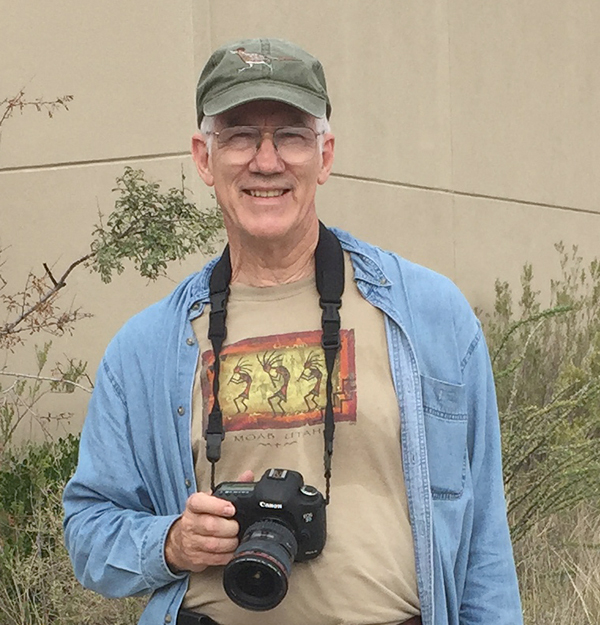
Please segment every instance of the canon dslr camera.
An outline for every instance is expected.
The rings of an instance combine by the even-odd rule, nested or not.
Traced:
[[[223,581],[224,589],[232,601],[246,609],[259,611],[272,609],[282,601],[288,590],[288,581],[293,561],[301,562],[314,558],[320,554],[325,544],[326,536],[325,501],[322,495],[316,488],[304,484],[302,475],[297,471],[273,468],[266,471],[258,482],[224,482],[218,485],[213,494],[234,504],[236,511],[235,517],[240,527],[239,535],[240,541],[233,558],[224,569]]]

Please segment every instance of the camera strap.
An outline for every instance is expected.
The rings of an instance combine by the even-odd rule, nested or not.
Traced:
[[[315,276],[320,306],[322,310],[321,322],[322,330],[321,344],[323,348],[327,373],[326,384],[326,404],[324,414],[324,474],[326,482],[326,504],[330,499],[331,465],[335,424],[333,408],[333,395],[332,380],[336,357],[340,347],[340,331],[341,323],[339,311],[344,287],[344,260],[342,248],[336,236],[319,221],[319,238],[315,253]],[[213,403],[205,433],[206,443],[206,456],[211,464],[211,489],[215,490],[215,466],[221,456],[221,444],[225,435],[222,412],[218,397],[219,389],[220,355],[226,335],[227,304],[230,291],[229,286],[232,272],[229,245],[227,245],[221,257],[214,267],[210,279],[210,308],[208,337],[212,344],[214,356]]]

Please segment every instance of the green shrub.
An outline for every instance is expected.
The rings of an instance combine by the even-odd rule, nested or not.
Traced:
[[[539,292],[532,289],[533,271],[531,265],[524,265],[521,281],[521,296],[515,313],[511,287],[505,282],[496,281],[496,300],[494,312],[483,318],[495,375],[503,438],[504,475],[511,529],[514,541],[523,538],[535,523],[553,513],[574,507],[581,502],[600,504],[600,261],[594,260],[585,268],[575,246],[568,253],[562,244],[558,244],[563,277],[551,282],[551,299],[548,307],[542,308]]]
[[[77,463],[79,438],[72,435],[54,441],[39,444],[29,443],[16,450],[7,449],[0,457],[0,540],[3,544],[5,554],[7,550],[18,549],[21,554],[29,554],[35,545],[35,536],[24,529],[29,523],[34,514],[40,508],[47,511],[49,505],[45,498],[45,493],[60,493],[66,482],[72,474]],[[56,512],[60,511],[61,507],[59,503]]]
[[[69,558],[63,543],[61,495],[65,484],[75,470],[78,453],[78,437],[71,436],[52,442],[30,443],[17,450],[0,453],[0,624],[5,625],[135,625],[145,602],[141,599],[109,600],[81,587],[74,577]]]
[[[138,621],[145,602],[142,598],[134,598],[117,600],[105,598],[80,586],[73,575],[70,561],[62,540],[62,516],[60,502],[60,493],[53,490],[47,489],[40,491],[40,500],[32,515],[20,526],[20,530],[35,538],[35,549],[23,550],[17,547],[1,554],[2,567],[0,571],[0,624],[9,625],[133,625]]]

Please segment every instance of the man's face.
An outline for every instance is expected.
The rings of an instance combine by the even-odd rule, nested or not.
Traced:
[[[308,161],[299,165],[291,165],[282,159],[275,148],[270,134],[265,135],[259,149],[250,161],[243,165],[233,165],[224,150],[214,136],[209,156],[203,136],[197,133],[193,139],[193,155],[200,174],[207,185],[214,186],[217,199],[222,210],[229,237],[244,240],[251,238],[266,241],[281,239],[293,240],[295,233],[303,233],[316,220],[315,197],[317,184],[323,184],[329,176],[333,159],[334,137],[330,134],[324,135],[323,152],[317,147]],[[285,126],[312,126],[306,115],[294,107],[274,101],[257,101],[242,105],[217,117],[215,131],[219,131],[232,126],[255,126],[268,131]]]

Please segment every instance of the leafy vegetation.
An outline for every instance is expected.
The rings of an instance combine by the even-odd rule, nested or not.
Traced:
[[[72,472],[72,455],[76,449],[76,439],[68,439],[54,445],[44,445],[42,450],[31,447],[23,455],[14,458],[12,466],[25,481],[32,480],[29,488],[19,488],[16,493],[11,491],[12,480],[4,481],[2,496],[8,496],[10,509],[17,512],[0,521],[3,535],[0,553],[0,624],[7,625],[132,625],[138,622],[145,600],[137,598],[109,600],[81,587],[73,575],[70,561],[63,545],[61,496],[65,469]],[[30,470],[32,465],[42,459],[47,475]],[[58,466],[53,466],[52,458],[56,459]],[[11,466],[9,462],[5,467],[9,472]],[[29,513],[24,509],[31,506]]]
[[[197,252],[214,253],[213,243],[216,234],[222,227],[222,217],[217,207],[201,210],[187,198],[183,173],[180,188],[171,188],[165,193],[161,192],[159,183],[146,180],[143,171],[126,167],[123,174],[117,180],[117,187],[113,190],[119,193],[114,209],[103,226],[102,222],[94,228],[90,256],[85,262],[99,273],[104,282],[110,282],[114,272],[120,274],[124,271],[123,259],[130,259],[141,276],[154,280],[164,273],[168,262],[177,261]]]
[[[585,502],[600,505],[600,261],[594,260],[586,267],[576,248],[567,251],[562,244],[557,244],[563,276],[551,282],[551,301],[548,307],[542,308],[539,292],[533,289],[533,269],[527,264],[522,273],[518,312],[514,311],[512,292],[507,283],[496,281],[496,300],[494,313],[483,318],[495,374],[503,437],[503,453],[506,490],[513,540],[520,540],[542,519]]]

